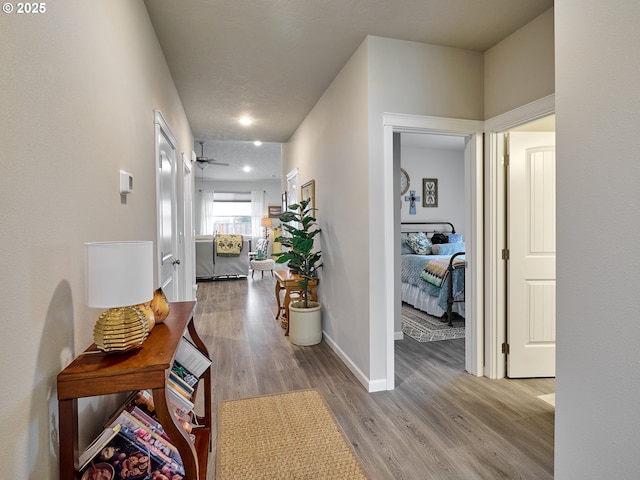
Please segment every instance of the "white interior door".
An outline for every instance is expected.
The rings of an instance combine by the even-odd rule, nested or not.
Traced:
[[[184,260],[181,264],[183,268],[184,294],[180,296],[184,301],[195,300],[196,298],[195,259],[195,234],[193,214],[194,183],[193,164],[195,161],[195,153],[192,152],[193,161],[186,154],[182,153],[183,173],[183,200],[182,204],[183,208],[183,235],[181,235],[181,249]]]
[[[156,120],[156,138],[158,205],[158,249],[160,285],[169,301],[179,301],[179,269],[180,261],[178,250],[176,175],[176,141],[161,116],[158,122],[158,114]]]
[[[555,133],[509,132],[508,198],[507,207],[508,224],[507,231],[507,243],[509,251],[508,272],[507,341],[508,345],[507,366],[507,376],[512,378],[533,377],[555,377],[556,289],[555,265],[556,255],[556,184]]]

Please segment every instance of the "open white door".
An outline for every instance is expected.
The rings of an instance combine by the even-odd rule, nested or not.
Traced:
[[[178,246],[176,176],[176,142],[161,114],[156,111],[156,130],[155,134],[156,148],[158,220],[158,250],[160,285],[169,302],[179,300],[179,283],[178,276],[180,261],[178,254]]]
[[[507,376],[511,378],[536,377],[555,377],[556,287],[555,267],[556,253],[556,186],[555,133],[509,132],[508,203],[508,274],[507,341],[508,348],[507,363]]]

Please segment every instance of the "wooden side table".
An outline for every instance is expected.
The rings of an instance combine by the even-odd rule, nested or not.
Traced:
[[[285,335],[289,335],[289,305],[291,301],[291,294],[302,295],[302,288],[298,282],[303,279],[298,274],[294,274],[289,270],[274,270],[276,280],[275,293],[278,307],[276,316],[276,320],[280,319],[282,328],[286,328]],[[308,287],[310,294],[310,300],[317,301],[317,293],[316,288],[320,280],[316,278],[310,280]],[[281,304],[280,297],[280,292],[285,289],[284,301]]]

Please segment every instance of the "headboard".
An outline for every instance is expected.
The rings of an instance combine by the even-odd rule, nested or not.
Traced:
[[[438,232],[455,234],[456,233],[454,225],[450,222],[401,222],[401,233],[423,232],[428,233],[433,233]],[[433,230],[429,230],[429,227],[434,225],[447,226],[451,228],[450,232],[435,229]]]

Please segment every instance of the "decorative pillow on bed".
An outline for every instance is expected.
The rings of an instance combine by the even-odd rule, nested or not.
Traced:
[[[417,233],[411,233],[407,238],[407,243],[410,248],[417,254],[422,255],[427,255],[431,254],[432,245],[424,232],[419,232]]]
[[[411,254],[415,253],[413,249],[409,246],[407,242],[407,238],[401,238],[401,255]]]
[[[447,234],[449,242],[447,243],[460,243],[464,242],[464,235],[462,234],[458,234],[450,233],[448,234]]]
[[[459,243],[453,243],[441,244],[433,245],[431,249],[432,250],[432,254],[437,255],[452,255],[456,253],[465,252],[465,244],[461,242]]]

